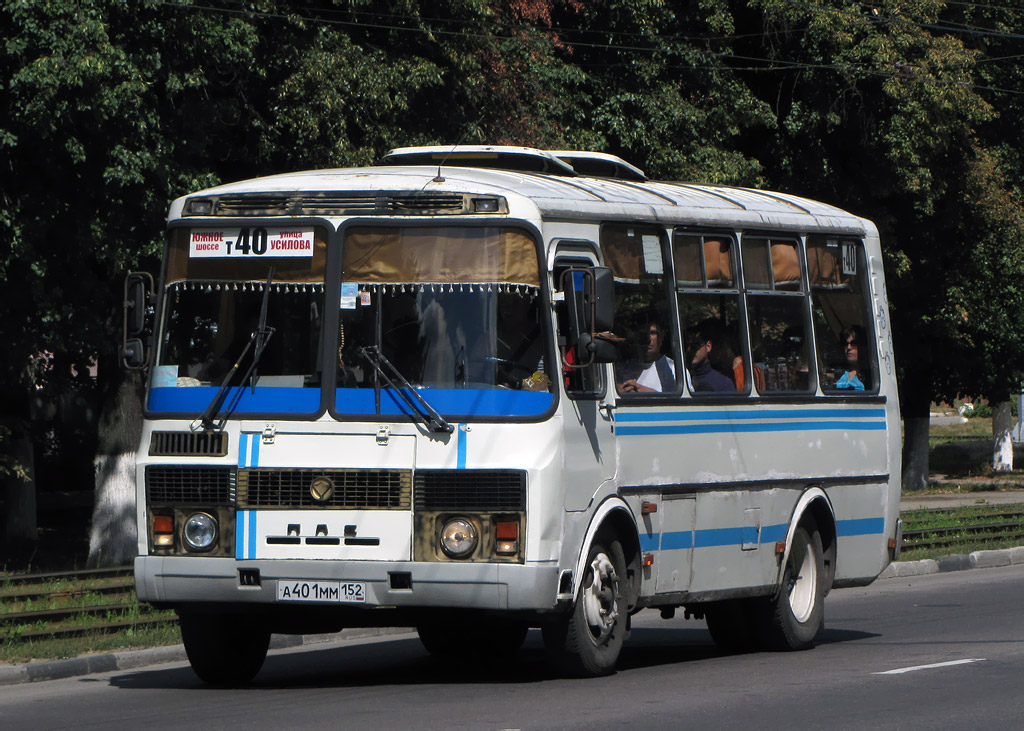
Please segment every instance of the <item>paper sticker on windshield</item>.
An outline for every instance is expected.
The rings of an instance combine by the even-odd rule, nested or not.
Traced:
[[[343,282],[341,286],[341,294],[340,309],[356,309],[357,286],[358,287],[357,283],[351,282]]]
[[[314,233],[312,229],[290,228],[281,228],[246,227],[242,228],[207,229],[195,229],[190,232],[189,258],[217,258],[312,257],[314,246]]]
[[[648,274],[659,275],[664,274],[660,241],[659,235],[643,235],[641,239],[642,243],[644,264],[645,270]]]

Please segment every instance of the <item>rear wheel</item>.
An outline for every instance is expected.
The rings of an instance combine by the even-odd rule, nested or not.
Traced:
[[[589,676],[607,675],[614,671],[628,628],[628,602],[626,594],[626,568],[624,554],[620,542],[613,539],[606,542],[596,541],[591,548],[580,582],[575,604],[572,611],[562,619],[543,628],[543,636],[546,648],[554,664],[562,670],[571,674]]]
[[[824,553],[820,536],[815,525],[809,522],[796,527],[783,575],[782,584],[779,591],[774,597],[764,600],[760,611],[761,623],[761,641],[766,648],[780,650],[797,650],[811,647],[815,638],[823,628],[824,620],[823,604],[825,591]]]
[[[239,615],[205,614],[182,613],[179,617],[183,643],[190,663],[197,676],[208,684],[219,686],[236,686],[245,684],[259,672],[265,660],[269,646],[271,632],[265,624],[251,618]]]

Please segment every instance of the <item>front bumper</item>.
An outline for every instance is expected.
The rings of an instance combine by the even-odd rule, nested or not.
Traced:
[[[556,608],[559,572],[556,564],[529,565],[513,564],[354,561],[237,560],[232,558],[214,558],[138,556],[134,565],[137,593],[140,601],[171,606],[201,603],[240,605],[296,605],[277,599],[279,581],[353,581],[366,583],[366,600],[357,607],[445,608],[547,612]],[[259,571],[259,586],[246,585],[242,572],[251,577],[254,571]],[[325,603],[303,602],[307,606],[332,606]]]

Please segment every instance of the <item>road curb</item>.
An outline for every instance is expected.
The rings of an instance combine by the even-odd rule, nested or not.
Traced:
[[[1016,547],[1008,549],[982,550],[967,554],[957,554],[938,558],[904,562],[893,562],[879,575],[878,579],[902,578],[930,574],[981,568],[990,568],[1020,564],[1024,564],[1024,547]]]
[[[187,657],[183,645],[168,646],[99,654],[67,659],[47,661],[37,661],[19,665],[0,665],[0,687],[30,682],[63,679],[107,672],[122,671],[176,662],[187,662]],[[298,636],[292,635],[272,635],[270,651],[303,646],[307,646],[413,632],[412,628],[361,628],[348,630],[337,633]]]

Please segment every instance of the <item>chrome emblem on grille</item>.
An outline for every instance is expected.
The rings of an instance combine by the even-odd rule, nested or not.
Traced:
[[[318,476],[311,481],[310,486],[310,493],[313,499],[319,502],[326,502],[333,496],[335,489],[334,483],[329,477],[323,476]]]

